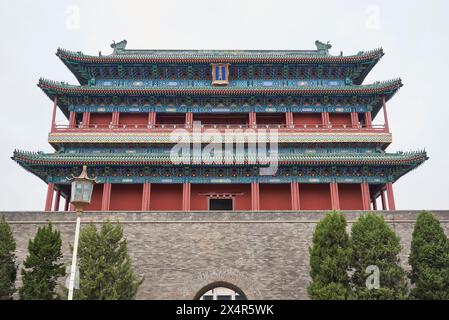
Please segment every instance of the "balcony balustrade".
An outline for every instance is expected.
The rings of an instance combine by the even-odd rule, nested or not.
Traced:
[[[309,132],[322,132],[326,131],[343,132],[352,132],[356,131],[371,132],[387,132],[387,127],[383,124],[373,124],[368,126],[364,124],[359,124],[355,126],[349,125],[330,124],[326,125],[320,124],[293,124],[289,125],[283,124],[257,124],[253,125],[245,124],[200,124],[201,130],[214,129],[222,130],[231,129],[277,129],[284,132],[296,132],[300,131]],[[149,124],[145,125],[141,124],[95,124],[86,125],[81,123],[73,125],[65,124],[56,124],[53,130],[57,132],[70,131],[77,131],[102,132],[106,131],[129,132],[165,132],[180,129],[192,130],[192,125],[182,123],[178,124]]]

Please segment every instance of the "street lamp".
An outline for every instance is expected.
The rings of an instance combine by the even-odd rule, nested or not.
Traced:
[[[68,300],[73,300],[73,293],[75,281],[76,268],[77,258],[77,254],[79,238],[80,226],[80,221],[81,213],[85,207],[91,202],[92,193],[95,180],[94,178],[89,178],[87,172],[87,166],[84,165],[81,174],[77,177],[72,176],[71,181],[71,198],[70,202],[74,205],[77,215],[74,244],[73,247],[73,252],[71,270],[70,275],[68,296]]]

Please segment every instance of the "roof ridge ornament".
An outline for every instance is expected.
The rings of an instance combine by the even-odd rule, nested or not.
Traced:
[[[126,47],[127,43],[127,40],[123,40],[117,43],[116,43],[114,39],[113,42],[110,46],[114,49],[113,54],[113,55],[118,54],[124,51]]]
[[[329,54],[328,50],[331,48],[332,48],[332,46],[329,41],[326,43],[324,43],[316,39],[315,44],[317,48],[317,51],[327,54]]]

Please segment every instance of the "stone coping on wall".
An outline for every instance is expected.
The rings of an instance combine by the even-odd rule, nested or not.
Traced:
[[[153,211],[145,212],[134,212],[112,211],[105,212],[97,211],[85,212],[82,215],[83,222],[88,222],[101,223],[107,220],[118,221],[128,224],[135,223],[315,223],[323,218],[330,211],[214,211],[177,211],[157,212]],[[75,223],[76,215],[74,212],[54,212],[32,211],[21,211],[13,212],[9,211],[7,212],[0,212],[0,216],[4,216],[9,223],[14,224],[45,224],[50,221],[55,224],[66,224]],[[372,212],[383,215],[386,221],[390,223],[413,223],[421,210],[401,210],[397,211],[371,211]],[[370,211],[340,211],[346,218],[349,223],[353,222],[360,216]],[[429,210],[438,217],[441,222],[445,223],[449,223],[449,210]]]

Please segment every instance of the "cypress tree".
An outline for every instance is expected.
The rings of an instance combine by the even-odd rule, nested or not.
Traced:
[[[352,278],[353,283],[356,293],[358,299],[386,300],[405,299],[407,296],[407,285],[406,274],[400,265],[398,255],[401,249],[399,237],[395,233],[387,224],[382,216],[370,213],[360,217],[352,226],[352,243],[353,251],[351,264],[355,271]],[[366,273],[367,268],[372,268],[369,266],[374,266],[379,272],[379,288],[368,288],[367,281],[373,273]]]
[[[431,212],[423,211],[418,216],[413,232],[411,246],[411,252],[409,258],[409,263],[412,268],[410,275],[410,280],[415,286],[412,290],[411,294],[412,298],[426,300],[449,300],[449,241],[437,218]]]
[[[79,246],[79,271],[80,275],[79,288],[75,296],[77,299],[98,300],[126,300],[135,299],[138,288],[144,279],[138,280],[133,273],[132,268],[131,260],[128,254],[127,241],[123,237],[123,227],[118,223],[113,225],[110,221],[106,221],[98,232],[94,224],[87,225],[81,232]]]
[[[64,265],[60,260],[62,257],[61,246],[62,242],[59,230],[53,230],[51,223],[47,226],[43,227],[39,227],[34,239],[29,241],[28,248],[29,253],[24,262],[24,268],[22,268],[22,277],[23,285],[19,290],[20,298],[24,300],[50,300],[59,298],[55,290],[58,278],[65,275],[65,269]]]
[[[17,272],[16,259],[14,252],[16,248],[16,244],[10,227],[5,220],[3,215],[0,221],[0,300],[8,300],[12,299],[13,294],[15,291],[15,284],[16,276]]]
[[[317,225],[313,237],[312,245],[309,249],[310,257],[310,275],[312,280],[308,288],[308,294],[311,299],[316,300],[340,300],[352,298],[352,294],[348,272],[350,267],[351,249],[350,239],[346,231],[347,222],[341,213],[333,212],[326,215]]]

